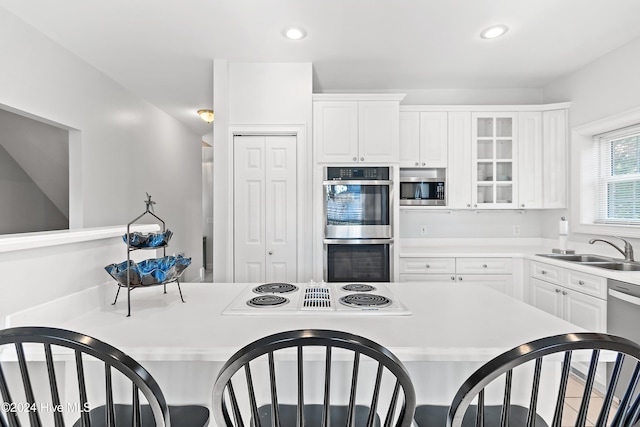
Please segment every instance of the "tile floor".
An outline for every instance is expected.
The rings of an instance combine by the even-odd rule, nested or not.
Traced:
[[[582,398],[582,392],[584,388],[584,384],[582,380],[571,375],[567,390],[567,396],[563,413],[562,427],[570,427],[574,426],[580,406]],[[603,401],[603,396],[599,391],[594,391],[591,396],[591,400],[587,415],[586,427],[594,426]],[[614,409],[618,407],[614,400]],[[610,420],[613,415],[614,414],[610,414]],[[611,412],[616,413],[613,409]]]

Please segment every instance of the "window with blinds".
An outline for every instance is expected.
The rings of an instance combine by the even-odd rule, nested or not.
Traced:
[[[640,124],[594,136],[595,152],[597,157],[595,162],[597,182],[596,222],[604,224],[633,225],[640,225]]]

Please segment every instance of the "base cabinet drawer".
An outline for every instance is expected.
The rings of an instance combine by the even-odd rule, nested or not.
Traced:
[[[433,283],[435,282],[448,284],[455,283],[456,277],[452,273],[451,275],[445,274],[400,274],[399,277],[400,282],[414,282]]]
[[[456,258],[456,273],[461,274],[512,274],[512,258]]]
[[[607,278],[596,276],[578,271],[570,270],[566,270],[565,277],[565,286],[583,293],[603,299],[607,299]]]
[[[561,285],[563,282],[563,269],[552,265],[536,262],[531,262],[531,277],[551,283]]]
[[[455,274],[456,263],[455,258],[420,257],[414,258],[400,258],[400,274]]]

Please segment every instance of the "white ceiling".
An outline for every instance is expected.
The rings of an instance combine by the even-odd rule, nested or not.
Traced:
[[[195,110],[212,106],[212,59],[264,62],[313,62],[314,92],[439,89],[540,88],[556,78],[579,68],[639,36],[640,0],[170,0],[63,0],[0,0],[0,5],[21,18],[131,90],[181,121],[197,134],[206,134],[211,128],[197,117]],[[498,23],[508,24],[510,29],[506,36],[495,40],[481,40],[478,35],[485,27]],[[303,26],[309,35],[303,40],[295,42],[283,38],[280,31],[291,23]]]

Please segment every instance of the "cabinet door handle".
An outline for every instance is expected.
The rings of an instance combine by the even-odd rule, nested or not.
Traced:
[[[567,292],[565,291],[562,292],[563,295],[567,295]]]
[[[353,161],[356,162],[357,161],[357,157],[353,157]]]
[[[364,157],[362,157],[361,156],[360,161],[364,161]]]
[[[419,166],[419,162],[415,162],[415,166]]]
[[[455,276],[451,276],[451,280],[453,281],[457,280],[455,278]]]
[[[555,289],[556,294],[557,293],[560,293],[562,291],[559,289]]]
[[[477,207],[477,204],[474,204],[474,207]]]
[[[584,281],[580,280],[578,282],[579,285],[584,285],[585,284]]]
[[[273,254],[273,251],[268,251],[268,254],[271,255]]]
[[[464,279],[462,277],[458,277],[458,280],[461,281]]]
[[[471,207],[471,204],[467,204],[467,207]]]
[[[483,264],[483,268],[488,268],[487,264]]]
[[[547,273],[547,271],[543,270],[541,270],[541,274],[544,275],[548,274]]]
[[[422,166],[425,166],[427,164],[424,162],[423,161]]]
[[[525,204],[523,204],[520,206],[524,208],[525,206]]]
[[[430,268],[430,264],[426,264],[425,266],[426,268]]]

